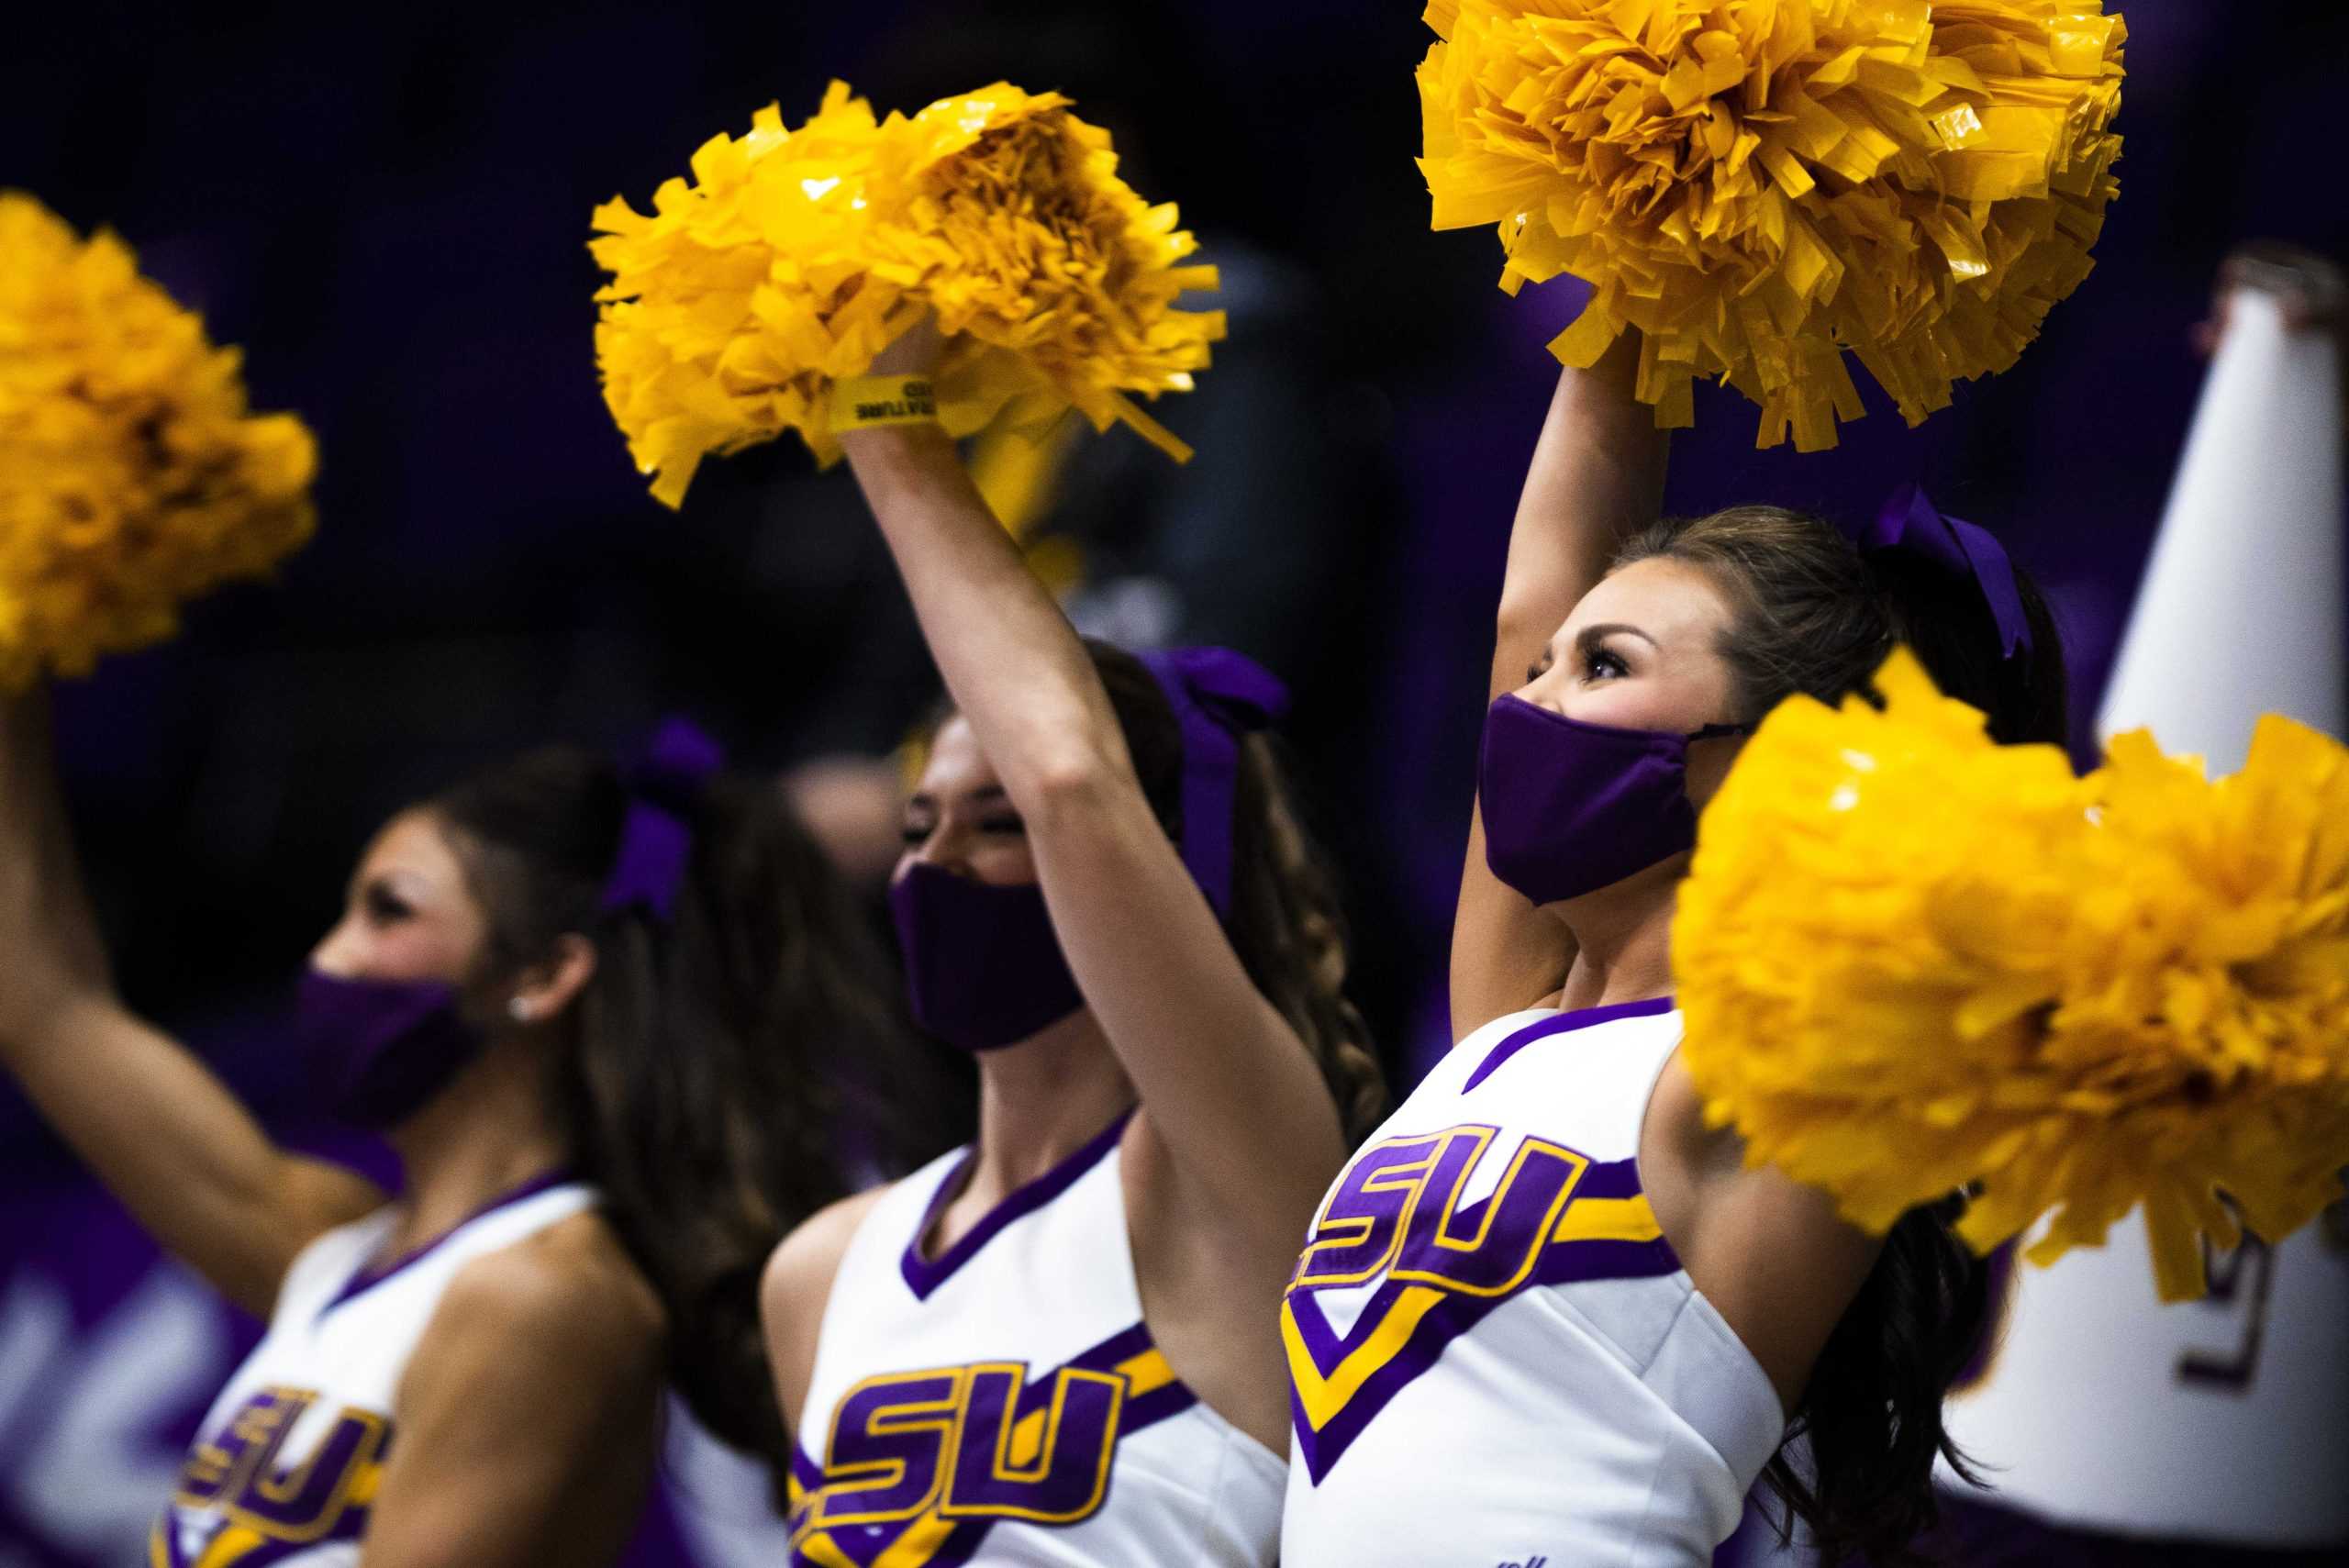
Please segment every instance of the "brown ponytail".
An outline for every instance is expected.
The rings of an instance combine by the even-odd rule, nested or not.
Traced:
[[[910,1073],[887,969],[867,924],[774,789],[748,780],[715,777],[689,808],[694,849],[670,918],[597,907],[629,799],[611,762],[581,751],[559,749],[532,753],[478,776],[434,801],[490,917],[487,969],[501,974],[539,960],[563,933],[585,933],[596,944],[596,969],[566,1020],[571,1037],[550,1055],[549,1101],[579,1176],[602,1189],[606,1217],[661,1297],[669,1319],[669,1376],[702,1422],[721,1438],[784,1467],[789,1457],[760,1337],[755,1289],[763,1262],[790,1227],[847,1190],[851,1164],[887,1173],[944,1146],[902,1118],[946,1100],[887,1081]]]
[[[1364,1019],[1347,994],[1347,946],[1344,918],[1330,863],[1302,823],[1273,736],[1260,733],[1243,738],[1234,809],[1232,898],[1227,927],[1235,951],[1252,981],[1305,1042],[1327,1082],[1351,1143],[1377,1125],[1386,1110],[1387,1092]],[[1112,645],[1089,640],[1086,646],[1108,694],[1146,797],[1171,838],[1181,839],[1182,740],[1177,721],[1156,682],[1139,660]]]
[[[1865,557],[1823,519],[1779,508],[1754,506],[1655,524],[1626,542],[1614,565],[1662,556],[1703,569],[1730,598],[1733,617],[1719,648],[1735,678],[1740,719],[1753,723],[1786,696],[1800,692],[1831,704],[1860,691],[1897,643],[1910,647],[1943,692],[1982,710],[2000,742],[2065,742],[2067,694],[2058,631],[2039,590],[2019,571],[2017,587],[2032,632],[2031,650],[2006,658],[1988,605],[1972,581],[1890,551]],[[1909,1544],[1936,1520],[1935,1457],[1972,1477],[1943,1424],[1943,1399],[1979,1346],[1989,1319],[1987,1268],[1953,1231],[1963,1205],[1955,1198],[1906,1214],[1889,1232],[1876,1264],[1830,1335],[1764,1479],[1810,1531],[1824,1563],[1860,1554],[1884,1568],[1913,1559]]]

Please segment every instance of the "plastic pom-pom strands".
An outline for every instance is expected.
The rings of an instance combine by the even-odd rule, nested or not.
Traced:
[[[2173,1300],[2202,1291],[2201,1235],[2233,1243],[2238,1223],[2278,1241],[2335,1198],[2349,1155],[2349,751],[2280,717],[2264,719],[2243,771],[2210,783],[2196,761],[2165,759],[2143,731],[2117,738],[2098,773],[2077,779],[2054,747],[1993,745],[1975,710],[1941,696],[1906,652],[1878,676],[1882,712],[1855,696],[1839,711],[1797,697],[1772,713],[1708,808],[1673,931],[1676,989],[1688,1021],[1685,1055],[1715,1123],[1734,1123],[1750,1157],[1829,1191],[1853,1222],[1881,1232],[1909,1208],[1976,1185],[1962,1232],[1985,1250],[2054,1213],[2030,1256],[2047,1262],[2144,1204],[2159,1292]]]
[[[863,373],[888,343],[930,310],[952,344],[935,379],[941,417],[952,433],[967,434],[1001,416],[1039,427],[1074,406],[1098,429],[1121,421],[1178,458],[1189,450],[1142,412],[1131,397],[1187,389],[1223,331],[1222,313],[1175,308],[1179,295],[1216,286],[1213,268],[1184,262],[1196,248],[1171,205],[1148,206],[1119,179],[1108,134],[1073,116],[1067,99],[999,84],[885,120],[837,82],[807,124],[787,130],[774,105],[759,112],[747,137],[717,136],[694,154],[692,177],[664,183],[648,217],[617,199],[596,211],[593,254],[609,272],[596,339],[607,400],[657,499],[676,506],[700,461],[797,431],[822,462],[839,455],[828,419],[830,384]]]
[[[0,691],[21,690],[45,673],[85,674],[99,656],[148,645],[174,632],[179,605],[230,579],[262,574],[309,537],[315,518],[308,493],[317,458],[310,433],[291,415],[250,416],[236,350],[208,343],[201,321],[139,273],[130,250],[104,231],[86,241],[29,195],[0,191]]]
[[[1596,285],[1592,304],[1552,348],[1564,363],[1588,367],[1627,327],[1645,337],[1638,393],[1666,427],[1690,423],[1695,378],[1725,379],[1762,406],[1760,444],[1823,450],[1863,408],[1842,356],[1853,352],[1913,424],[1949,404],[1953,382],[2006,370],[2036,335],[2047,311],[2086,278],[2113,181],[2125,26],[2090,0],[1431,0],[1425,18],[1440,36],[1419,70],[1426,175],[1437,228],[1497,224],[1506,253],[1505,289],[1569,272]]]

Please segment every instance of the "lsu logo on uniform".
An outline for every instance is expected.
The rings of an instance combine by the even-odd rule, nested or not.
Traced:
[[[1023,1363],[1003,1362],[872,1378],[851,1389],[835,1412],[827,1449],[824,1483],[806,1514],[809,1528],[897,1522],[932,1512],[946,1518],[1008,1518],[1052,1524],[1074,1523],[1097,1510],[1106,1493],[1127,1381],[1118,1373],[1063,1368],[1030,1392]]]
[[[1309,1473],[1317,1482],[1382,1407],[1440,1357],[1445,1346],[1511,1296],[1531,1286],[1607,1277],[1645,1277],[1672,1273],[1679,1266],[1641,1189],[1634,1161],[1599,1162],[1555,1141],[1530,1136],[1501,1151],[1493,1126],[1464,1125],[1382,1141],[1360,1153],[1326,1200],[1286,1294],[1281,1324],[1292,1375],[1294,1421]],[[1471,1201],[1479,1172],[1492,1172],[1490,1191]]]
[[[172,1504],[150,1538],[150,1568],[261,1568],[306,1545],[359,1537],[377,1485],[389,1433],[389,1421],[376,1413],[348,1407],[340,1410],[301,1462],[281,1469],[277,1462],[290,1433],[317,1401],[308,1391],[269,1386],[252,1394],[213,1438],[196,1444],[185,1463]],[[219,1527],[193,1556],[182,1548],[179,1515],[183,1510],[217,1519]]]
[[[1116,1447],[1122,1437],[1176,1414],[1196,1402],[1140,1324],[1034,1379],[1022,1362],[986,1362],[871,1377],[852,1386],[834,1408],[820,1468],[803,1456],[796,1463],[791,1519],[794,1562],[812,1564],[923,1564],[934,1556],[959,1562],[994,1525],[1012,1520],[1049,1527],[1074,1525],[1097,1514],[1108,1500]]]

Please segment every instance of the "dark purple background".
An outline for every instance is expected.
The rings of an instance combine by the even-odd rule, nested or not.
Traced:
[[[1297,685],[1299,761],[1353,889],[1361,995],[1398,1071],[1442,1046],[1440,977],[1507,518],[1553,373],[1541,345],[1572,312],[1565,288],[1505,300],[1490,235],[1428,233],[1410,71],[1429,39],[1408,0],[786,4],[169,7],[81,0],[11,17],[0,102],[0,185],[29,188],[81,226],[112,223],[221,339],[245,344],[256,403],[300,410],[322,440],[321,536],[275,585],[221,595],[174,645],[115,663],[60,698],[70,788],[127,990],[142,1008],[241,1051],[235,1076],[265,1101],[284,1079],[255,1027],[330,914],[351,858],[383,815],[483,760],[551,736],[619,744],[664,707],[693,710],[757,764],[889,747],[931,691],[903,605],[843,486],[782,448],[707,471],[683,517],[650,503],[600,403],[592,368],[587,213],[616,192],[642,203],[703,139],[774,98],[797,118],[834,73],[895,107],[998,76],[1071,92],[1114,131],[1144,193],[1175,199],[1235,278],[1235,341],[1197,397],[1167,414],[1203,450],[1179,478],[1119,432],[1103,441],[1091,557],[1174,583],[1183,628],[1248,645]],[[1906,478],[2001,535],[2049,587],[2071,639],[2084,717],[2116,638],[2199,379],[2186,337],[2229,245],[2259,235],[2349,250],[2337,124],[2349,52],[2336,0],[2144,0],[2124,7],[2132,29],[2121,185],[2091,277],[2019,368],[1912,432],[1881,404],[1826,457],[1753,450],[1750,406],[1703,395],[1675,469],[1675,510],[1759,498],[1854,516]],[[0,1089],[0,1561],[92,1562],[35,1504],[44,1485],[26,1428],[114,1396],[27,1356],[63,1300],[83,1334],[139,1287],[148,1261],[21,1106]],[[149,1397],[163,1455],[210,1385]]]

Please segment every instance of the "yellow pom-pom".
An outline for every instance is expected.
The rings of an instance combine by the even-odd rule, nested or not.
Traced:
[[[678,506],[699,462],[796,431],[823,463],[840,453],[827,421],[830,383],[859,374],[927,308],[953,343],[935,379],[942,422],[959,436],[1004,416],[1038,428],[1074,406],[1099,430],[1123,421],[1179,459],[1190,453],[1129,395],[1186,390],[1223,331],[1222,313],[1174,308],[1178,295],[1216,286],[1212,267],[1181,264],[1197,248],[1171,205],[1149,206],[1119,178],[1108,134],[1072,115],[1066,98],[1000,83],[885,121],[836,82],[811,120],[787,130],[774,105],[758,113],[746,138],[715,137],[693,156],[693,179],[664,183],[648,217],[617,199],[596,211],[593,255],[614,277],[598,294],[597,352],[607,402],[659,500]]]
[[[308,538],[315,520],[308,493],[317,458],[310,433],[291,415],[250,416],[236,350],[211,346],[199,319],[139,274],[130,250],[105,231],[85,241],[28,195],[0,191],[0,690],[20,690],[46,673],[85,674],[99,656],[160,641],[176,630],[178,605],[230,579],[262,574]]]
[[[1570,272],[1596,285],[1592,304],[1552,349],[1566,364],[1590,366],[1627,326],[1645,336],[1638,394],[1668,427],[1690,423],[1694,378],[1724,378],[1762,406],[1761,446],[1792,436],[1804,451],[1834,446],[1837,422],[1863,412],[1842,356],[1849,349],[1915,424],[1950,402],[1952,382],[2006,370],[2036,334],[2047,311],[2084,280],[2114,183],[2124,24],[2092,0],[1431,0],[1425,17],[1440,37],[1418,72],[1434,228],[1497,224],[1506,253],[1505,289]]]
[[[2137,733],[2115,740],[2104,768],[2080,780],[2054,747],[1993,745],[1975,710],[1941,696],[1905,651],[1877,677],[1887,707],[1791,699],[1768,717],[1707,810],[1673,933],[1676,987],[1689,1024],[1684,1053],[1716,1124],[1735,1124],[1750,1157],[1829,1191],[1853,1222],[1880,1232],[1908,1209],[1978,1183],[1962,1232],[1985,1251],[2055,1212],[2030,1256],[2046,1262],[2144,1204],[2160,1293],[2179,1299],[2202,1289],[2200,1235],[2236,1241],[2238,1222],[2278,1240],[2335,1198],[2349,1155],[2349,751],[2287,719],[2264,719],[2243,771],[2213,784]]]

